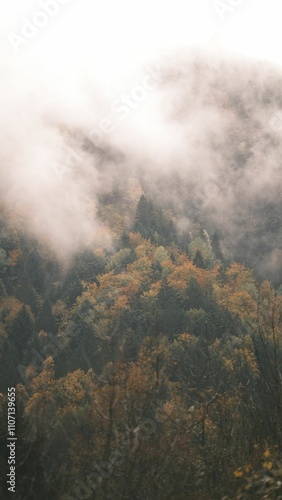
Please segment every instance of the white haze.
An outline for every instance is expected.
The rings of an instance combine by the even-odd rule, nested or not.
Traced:
[[[111,235],[97,215],[98,198],[103,193],[110,192],[117,178],[137,177],[156,196],[173,205],[181,227],[191,224],[185,210],[185,200],[190,197],[195,205],[199,196],[199,206],[221,228],[230,227],[239,238],[240,212],[236,210],[239,196],[263,196],[270,192],[278,198],[277,183],[280,179],[279,162],[282,150],[281,143],[282,130],[275,118],[280,109],[279,68],[275,71],[267,61],[278,67],[281,63],[279,45],[280,28],[277,23],[280,12],[279,1],[244,1],[221,22],[211,1],[136,2],[108,0],[95,5],[90,1],[70,0],[49,23],[15,53],[6,37],[11,31],[20,35],[23,17],[30,19],[40,8],[39,3],[32,1],[14,1],[9,5],[0,0],[2,46],[0,53],[0,167],[2,196],[9,207],[18,211],[25,218],[28,229],[51,247],[67,254],[89,243],[111,247]],[[113,110],[114,102],[121,101],[123,94],[130,94],[149,77],[152,89],[125,117]],[[97,130],[104,119],[112,120],[115,130],[103,136],[97,147],[91,150],[83,148],[84,137],[97,142]],[[224,107],[224,99],[233,93],[241,96],[247,107],[247,118]],[[226,183],[227,167],[239,153],[249,155],[244,175],[234,171]],[[267,86],[273,88],[274,96],[267,105],[263,104],[263,95]],[[261,135],[257,141],[254,126]],[[265,36],[261,37],[262,20]]]

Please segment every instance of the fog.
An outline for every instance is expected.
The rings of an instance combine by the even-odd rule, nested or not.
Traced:
[[[190,44],[184,43],[174,27],[173,35],[164,34],[174,10],[171,5],[158,32],[149,22],[148,34],[134,33],[135,26],[124,24],[128,32],[121,34],[119,24],[111,19],[111,29],[90,35],[85,10],[79,33],[82,38],[76,38],[75,13],[79,7],[71,4],[62,6],[52,26],[54,37],[46,40],[40,29],[28,43],[6,44],[0,54],[1,81],[0,106],[0,168],[2,196],[7,206],[24,220],[28,231],[62,255],[68,255],[87,245],[96,245],[113,249],[114,243],[111,232],[98,216],[99,200],[102,194],[109,193],[117,183],[126,187],[128,179],[137,179],[144,191],[164,205],[172,207],[180,230],[191,228],[197,215],[199,221],[223,232],[227,252],[244,236],[244,222],[261,203],[280,202],[282,115],[281,69],[277,63],[242,54],[237,54],[218,46],[217,41],[202,45],[191,37]],[[21,22],[9,19],[9,26],[2,30],[6,33],[21,33]],[[31,20],[37,6],[30,3],[26,18]],[[65,47],[54,45],[59,36],[64,36]],[[69,17],[69,24],[61,26],[59,15]],[[159,9],[154,9],[151,19],[157,19]],[[116,47],[111,36],[120,34]],[[101,48],[93,46],[94,39],[99,41]],[[153,35],[159,34],[161,39],[157,44]],[[83,35],[84,27],[91,43]],[[142,9],[143,22],[148,18]],[[166,37],[173,37],[165,46]],[[108,11],[101,7],[103,17]],[[130,48],[130,35],[134,44]]]

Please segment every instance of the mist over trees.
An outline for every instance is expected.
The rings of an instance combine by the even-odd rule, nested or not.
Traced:
[[[2,124],[3,138],[0,168],[2,179],[3,203],[20,216],[27,232],[37,239],[44,240],[47,246],[64,259],[83,247],[99,245],[108,250],[115,248],[115,232],[132,229],[138,200],[144,193],[149,205],[153,199],[155,207],[151,224],[147,226],[150,236],[162,211],[172,214],[164,224],[174,224],[179,232],[192,231],[195,223],[206,229],[211,237],[214,233],[218,234],[227,258],[241,260],[263,276],[275,281],[281,270],[281,188],[281,129],[282,115],[281,72],[266,62],[254,62],[250,60],[225,61],[205,54],[194,56],[182,51],[171,57],[163,57],[144,74],[151,78],[155,75],[155,87],[137,107],[109,133],[101,139],[95,127],[97,110],[101,107],[95,98],[95,91],[87,93],[81,82],[85,105],[75,111],[71,121],[60,107],[54,92],[46,102],[44,82],[36,77],[34,85],[42,88],[34,96],[35,104],[32,109],[28,108],[24,85],[18,97],[19,118],[16,124],[7,120]],[[5,106],[13,112],[15,96],[7,91]],[[11,142],[19,145],[11,155],[8,146]],[[113,103],[106,103],[101,112],[107,114]],[[163,232],[174,232],[172,227],[162,228]],[[89,116],[89,109],[94,110],[94,115]]]
[[[7,387],[17,387],[17,499],[56,499],[151,500],[277,498],[281,497],[282,399],[282,296],[281,113],[282,103],[281,74],[269,65],[208,60],[179,54],[173,61],[165,58],[158,73],[158,90],[144,105],[144,121],[133,114],[100,144],[90,132],[91,120],[84,107],[69,122],[62,109],[59,123],[56,111],[57,101],[41,101],[40,110],[26,116],[26,103],[19,97],[24,118],[5,128],[18,141],[9,160],[4,133],[0,172],[4,179],[1,189],[0,222],[0,449],[6,449]],[[0,479],[6,480],[6,456],[1,456]],[[86,94],[85,105],[97,103]],[[48,103],[48,121],[41,116]],[[6,498],[6,489],[1,489],[0,496]]]
[[[114,225],[115,249],[107,250],[97,246],[75,254],[64,264],[45,250],[45,246],[21,232],[21,222],[3,208],[1,214],[1,244],[0,355],[1,427],[5,428],[6,386],[17,386],[17,422],[18,449],[17,486],[18,498],[68,499],[97,498],[143,499],[220,498],[277,498],[281,491],[279,452],[282,446],[281,339],[282,297],[280,289],[238,261],[225,255],[218,231],[211,235],[198,221],[190,231],[179,231],[173,213],[152,200],[148,192],[132,202],[136,211],[129,228],[117,227],[115,222],[128,204],[125,194],[113,194],[103,206],[105,223]],[[4,449],[5,433],[0,438]],[[4,463],[0,473],[5,477]]]

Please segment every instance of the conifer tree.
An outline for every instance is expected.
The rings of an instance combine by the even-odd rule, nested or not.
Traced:
[[[28,310],[24,304],[14,319],[11,325],[9,330],[9,334],[8,338],[15,348],[17,353],[18,361],[20,362],[24,351],[28,343],[32,339],[34,332],[34,323],[32,318]]]
[[[193,260],[193,264],[198,267],[204,269],[205,269],[205,265],[204,260],[202,254],[200,250],[197,250]]]

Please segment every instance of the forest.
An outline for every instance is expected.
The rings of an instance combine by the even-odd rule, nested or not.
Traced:
[[[282,0],[143,0],[140,4],[131,0],[76,1],[66,0],[0,0],[0,477],[0,500],[282,500]]]
[[[282,289],[278,274],[274,280],[267,270],[257,271],[247,255],[254,255],[249,238],[257,229],[254,214],[239,247],[226,252],[220,231],[191,215],[193,222],[188,229],[179,230],[173,211],[152,198],[137,182],[129,195],[118,187],[101,198],[99,215],[114,236],[114,246],[108,249],[98,245],[80,249],[63,262],[42,242],[25,231],[23,218],[2,204],[0,216],[0,407],[1,436],[1,484],[5,484],[7,469],[7,388],[16,387],[17,483],[17,498],[21,500],[78,500],[87,499],[116,500],[271,499],[282,498],[282,470],[281,459],[282,437]],[[269,206],[265,205],[260,213],[260,227],[269,227]],[[134,214],[130,224],[124,224],[127,213]],[[269,236],[271,249],[280,246]],[[7,490],[3,488],[1,498],[6,498]]]

